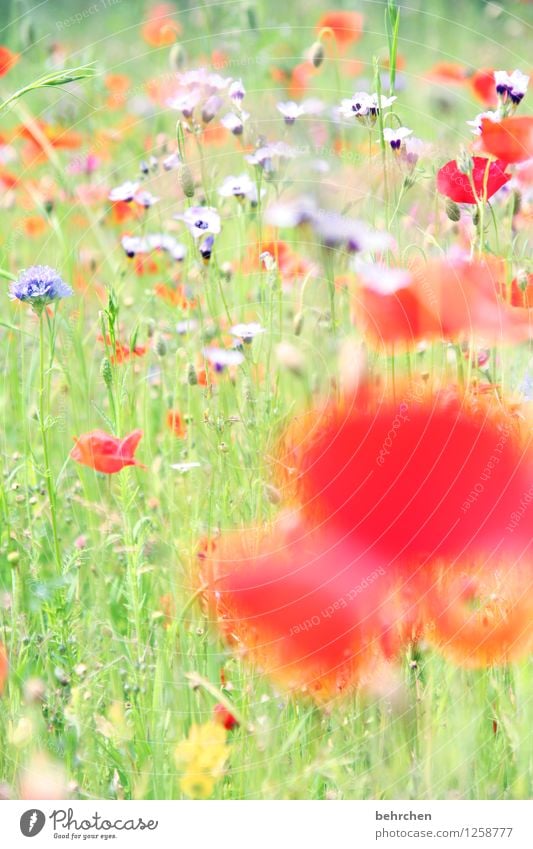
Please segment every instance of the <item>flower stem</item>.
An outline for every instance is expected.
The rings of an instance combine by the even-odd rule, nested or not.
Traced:
[[[46,417],[45,364],[44,326],[43,310],[39,314],[39,359],[40,363],[39,372],[39,422],[43,449],[44,465],[44,472],[50,508],[54,553],[57,567],[59,572],[63,569],[57,529],[56,504],[56,495],[50,467],[47,433]]]

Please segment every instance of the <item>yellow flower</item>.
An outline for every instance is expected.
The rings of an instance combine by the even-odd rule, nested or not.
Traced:
[[[226,742],[227,732],[220,724],[213,721],[209,721],[201,725],[192,725],[187,739],[180,742],[175,749],[175,758],[177,766],[185,772],[180,782],[181,790],[192,798],[206,798],[211,795],[215,781],[223,774],[224,766],[230,752],[230,748]]]
[[[188,797],[195,799],[206,799],[210,797],[214,788],[214,779],[205,773],[191,772],[186,772],[182,777],[180,781],[180,788]]]

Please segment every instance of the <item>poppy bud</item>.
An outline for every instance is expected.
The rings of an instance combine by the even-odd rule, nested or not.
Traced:
[[[21,43],[26,50],[32,47],[36,40],[36,36],[34,26],[30,18],[26,16],[21,23],[20,32]]]
[[[257,30],[257,14],[256,9],[254,5],[251,4],[246,6],[246,15],[250,31],[251,30]]]
[[[147,334],[148,338],[152,338],[154,336],[156,324],[153,318],[149,318],[147,321]]]
[[[461,212],[460,208],[457,203],[453,201],[448,199],[446,203],[446,212],[447,216],[451,221],[456,222],[460,221],[461,216]]]
[[[169,54],[169,63],[171,70],[178,72],[182,70],[186,61],[186,53],[184,47],[179,43],[175,43],[172,47]]]
[[[239,725],[238,721],[228,709],[222,703],[216,703],[213,709],[213,717],[214,721],[220,724],[228,731],[230,731]]]
[[[473,225],[477,227],[479,223],[479,209],[475,208],[472,214],[472,219]]]
[[[309,51],[309,59],[311,63],[315,68],[319,68],[322,64],[325,56],[324,48],[322,42],[318,40],[311,47]]]
[[[155,341],[155,351],[159,357],[164,357],[167,353],[167,345],[165,340],[162,335],[158,334]]]
[[[300,311],[295,315],[293,323],[293,331],[296,336],[300,336],[303,326],[303,321],[304,319],[303,312]]]
[[[179,181],[182,189],[186,197],[191,198],[195,195],[194,179],[191,170],[187,164],[181,164],[179,171]]]
[[[522,194],[518,191],[513,192],[513,197],[512,214],[513,216],[519,213],[521,209],[522,201]]]
[[[192,386],[198,384],[198,378],[196,370],[194,364],[189,363],[187,367],[187,380],[188,384]]]
[[[102,359],[100,370],[102,378],[108,390],[111,386],[113,381],[113,377],[111,365],[109,359],[106,357]]]

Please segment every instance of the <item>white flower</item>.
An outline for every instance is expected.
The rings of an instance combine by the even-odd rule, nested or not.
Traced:
[[[299,226],[312,220],[317,212],[317,207],[316,202],[312,196],[303,195],[292,200],[286,201],[279,201],[270,205],[267,210],[265,219],[266,223],[272,226],[283,228],[291,228]]]
[[[252,196],[257,193],[255,184],[251,179],[248,174],[244,173],[237,177],[233,176],[227,176],[217,192],[223,197],[235,197],[240,198]]]
[[[108,199],[113,202],[119,202],[121,201],[128,202],[132,201],[139,188],[139,183],[128,181],[111,190],[108,196]]]
[[[244,357],[242,353],[233,349],[224,349],[216,347],[209,347],[202,350],[203,356],[214,366],[217,371],[222,371],[226,366],[239,365],[244,361]]]
[[[372,97],[366,92],[357,92],[349,99],[342,99],[339,111],[343,118],[364,117],[368,114],[372,105]]]
[[[268,170],[272,170],[272,158],[287,159],[296,158],[299,154],[297,150],[291,147],[284,142],[280,141],[265,145],[259,148],[251,154],[245,157],[247,162],[254,165],[258,165]]]
[[[305,108],[304,106],[293,101],[288,101],[286,102],[280,102],[276,104],[276,107],[283,116],[286,124],[291,125],[295,123],[295,119],[305,114]]]
[[[147,190],[141,190],[136,193],[134,197],[134,202],[145,209],[148,209],[160,200],[159,198],[153,195]]]
[[[177,167],[181,164],[181,159],[180,155],[176,152],[174,152],[167,156],[163,161],[163,167],[165,171],[169,171]]]
[[[403,140],[412,134],[412,130],[405,127],[391,128],[387,127],[383,129],[383,136],[385,141],[388,142],[393,150],[399,150]]]
[[[221,124],[227,129],[235,135],[242,135],[245,123],[249,117],[249,114],[242,110],[239,115],[232,112],[228,113],[221,118]]]
[[[252,341],[251,340],[256,336],[267,331],[257,322],[253,322],[251,323],[241,323],[234,326],[230,329],[230,333],[237,338],[238,338],[247,343]]]
[[[201,467],[201,463],[193,461],[191,462],[185,462],[173,464],[170,465],[170,468],[184,474],[193,469]]]
[[[185,118],[191,118],[195,108],[201,100],[201,92],[197,89],[190,91],[186,91],[175,96],[167,101],[167,106],[181,112]]]
[[[123,236],[121,240],[121,244],[127,256],[131,258],[138,254],[145,253],[149,253],[151,248],[147,240],[139,237],[127,236]]]
[[[396,96],[388,97],[381,95],[379,99],[377,93],[371,94],[364,92],[356,92],[351,99],[343,99],[338,111],[343,118],[368,118],[374,121],[380,110],[387,108],[397,99]]]
[[[237,80],[234,80],[231,84],[228,92],[230,99],[234,101],[238,105],[243,101],[246,91],[243,84],[241,79]]]
[[[508,95],[514,104],[518,104],[527,92],[529,81],[529,76],[523,73],[517,68],[510,74],[505,71],[494,71],[494,77],[497,93],[501,96]]]
[[[515,102],[519,102],[525,95],[527,91],[529,82],[529,76],[516,69],[510,76],[509,85],[510,83],[510,93],[511,99]]]
[[[184,335],[197,329],[198,325],[198,321],[194,319],[187,319],[177,323],[176,330],[179,335]]]
[[[183,215],[175,215],[174,218],[178,220],[182,220],[186,225],[194,238],[199,238],[208,234],[216,235],[220,233],[221,227],[220,217],[216,209],[212,207],[206,207],[199,206],[195,207],[190,207]]]
[[[482,125],[483,119],[487,119],[498,123],[501,119],[500,113],[493,110],[489,110],[478,114],[474,120],[465,122],[472,128],[472,132],[476,135],[481,135]]]

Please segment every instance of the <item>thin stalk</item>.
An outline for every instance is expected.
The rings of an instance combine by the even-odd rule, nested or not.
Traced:
[[[56,506],[56,496],[50,467],[46,420],[45,359],[44,330],[43,309],[39,314],[39,422],[43,449],[44,465],[44,472],[50,507],[54,552],[57,568],[60,573],[62,569],[62,564],[57,527]]]

